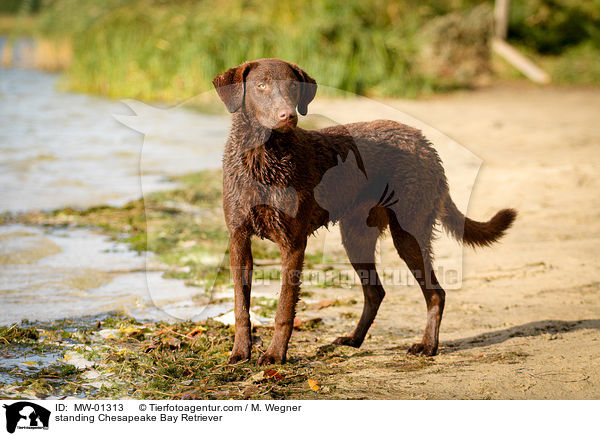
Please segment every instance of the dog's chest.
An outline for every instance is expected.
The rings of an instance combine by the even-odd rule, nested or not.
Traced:
[[[231,213],[235,215],[235,221],[241,224],[242,222],[251,227],[253,233],[261,237],[270,239],[275,234],[288,233],[300,211],[303,195],[297,188],[302,183],[299,181],[298,168],[292,155],[284,153],[277,153],[269,150],[259,149],[251,152],[237,160],[233,166],[230,161],[225,163],[225,171],[230,173],[226,188],[229,197],[232,201]]]

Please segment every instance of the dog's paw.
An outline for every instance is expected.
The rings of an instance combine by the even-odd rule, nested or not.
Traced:
[[[350,336],[344,336],[336,338],[333,342],[332,345],[338,346],[339,345],[343,345],[350,346],[355,348],[359,348],[361,344],[352,337]]]
[[[251,355],[251,350],[249,347],[246,349],[241,350],[234,347],[228,360],[228,363],[232,364],[235,363],[242,361],[246,361],[250,359]]]
[[[260,366],[264,366],[279,363],[285,363],[285,357],[276,356],[272,354],[267,351],[258,359],[258,365]]]
[[[432,346],[428,346],[421,343],[417,343],[408,348],[407,354],[418,356],[433,356],[437,354],[437,347]]]
[[[229,358],[228,361],[229,364],[233,364],[242,361],[246,361],[250,359],[250,354],[245,355],[247,354],[238,353],[234,354],[232,353]]]

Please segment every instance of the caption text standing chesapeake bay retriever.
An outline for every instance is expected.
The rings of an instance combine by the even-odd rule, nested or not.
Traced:
[[[409,347],[410,354],[433,355],[437,354],[439,329],[446,296],[432,269],[431,238],[437,221],[452,235],[467,244],[485,246],[499,239],[516,218],[516,212],[511,209],[500,210],[489,222],[477,222],[465,217],[457,208],[450,197],[444,170],[436,151],[418,130],[392,121],[377,121],[334,126],[314,131],[298,128],[296,109],[304,116],[317,91],[316,82],[298,66],[276,59],[262,59],[239,65],[216,77],[213,82],[220,97],[233,116],[230,134],[225,148],[223,170],[223,205],[230,238],[230,259],[235,290],[235,338],[230,362],[250,359],[252,344],[249,311],[253,262],[251,250],[251,237],[269,238],[279,246],[282,258],[282,287],[276,314],[274,336],[267,350],[258,360],[260,365],[285,361],[299,293],[300,279],[308,235],[331,222],[339,222],[343,245],[363,285],[364,305],[360,320],[351,335],[338,338],[333,343],[360,347],[385,295],[375,267],[375,249],[377,238],[389,227],[395,247],[420,285],[427,305],[427,323],[422,341]]]

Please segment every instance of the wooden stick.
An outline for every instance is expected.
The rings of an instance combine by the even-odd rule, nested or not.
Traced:
[[[508,24],[509,14],[509,8],[510,0],[496,0],[495,3],[494,13],[495,23],[495,35],[499,38],[506,39],[507,35]]]
[[[531,61],[524,56],[502,39],[496,37],[492,39],[492,50],[495,52],[521,72],[529,79],[537,83],[544,84],[548,84],[551,80],[549,75],[538,67]]]

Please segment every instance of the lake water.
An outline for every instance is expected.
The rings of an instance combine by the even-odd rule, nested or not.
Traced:
[[[122,102],[58,91],[58,76],[30,70],[0,69],[0,212],[56,209],[68,206],[82,208],[100,204],[121,205],[148,192],[173,187],[167,176],[219,167],[229,124],[228,119],[176,108],[161,109],[135,102]],[[126,247],[92,231],[81,230],[45,229],[29,226],[0,226],[0,324],[15,322],[24,318],[45,320],[93,314],[115,310],[120,310],[140,318],[196,318],[225,312],[229,307],[212,307],[207,310],[191,300],[200,290],[186,287],[181,281],[163,279],[155,265],[147,272],[147,262],[153,261],[130,251]]]

